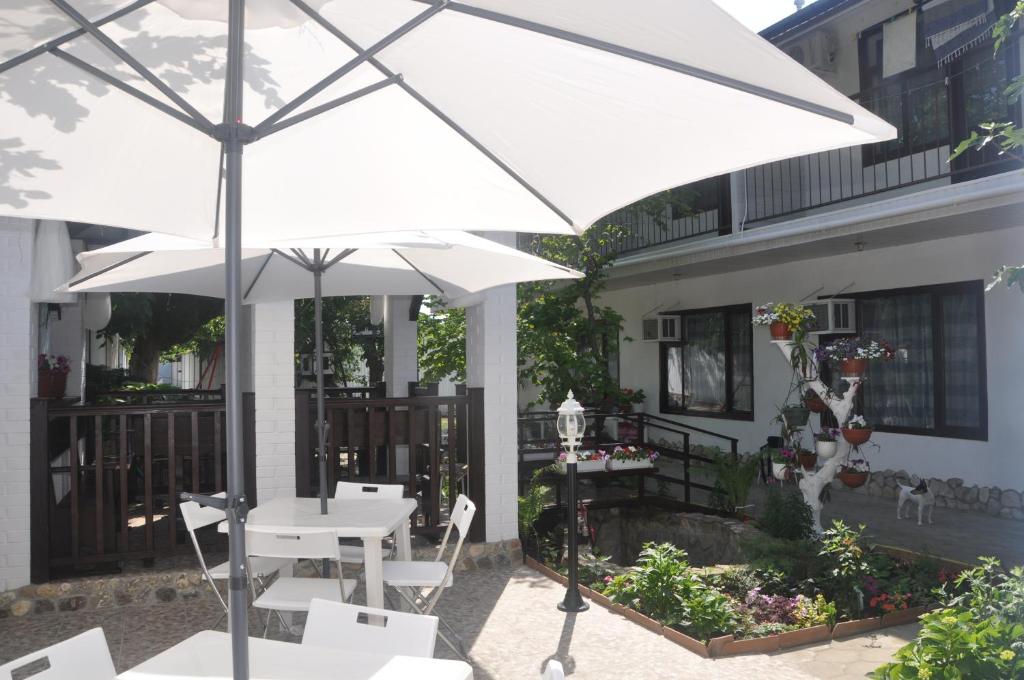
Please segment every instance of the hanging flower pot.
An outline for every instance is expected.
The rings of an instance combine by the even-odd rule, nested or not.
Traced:
[[[793,336],[793,331],[789,329],[788,325],[784,322],[777,321],[771,323],[769,327],[770,336],[772,340],[791,340]]]
[[[862,377],[866,371],[868,360],[863,358],[854,358],[852,359],[843,359],[840,364],[841,375],[844,377]]]
[[[783,407],[782,411],[782,415],[788,427],[793,428],[806,426],[809,419],[810,412],[808,408],[802,405],[791,405]]]
[[[811,471],[815,469],[818,457],[816,453],[801,449],[797,453],[798,459],[800,464],[804,470]]]
[[[825,403],[818,394],[812,391],[808,391],[805,395],[803,401],[804,406],[811,412],[822,413],[826,411],[827,407]]]
[[[871,437],[873,430],[869,428],[842,428],[842,435],[846,441],[855,446],[861,445],[867,442]]]
[[[816,441],[816,452],[818,457],[824,460],[829,459],[835,455],[837,451],[837,442],[833,441]]]
[[[870,473],[867,471],[863,471],[846,468],[842,468],[836,475],[844,485],[850,488],[857,488],[864,485],[868,480]]]

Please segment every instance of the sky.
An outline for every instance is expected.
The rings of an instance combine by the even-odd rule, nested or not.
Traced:
[[[720,6],[739,20],[749,28],[755,31],[759,31],[771,25],[795,11],[795,6],[793,0],[713,0]],[[810,0],[805,4],[810,4]]]

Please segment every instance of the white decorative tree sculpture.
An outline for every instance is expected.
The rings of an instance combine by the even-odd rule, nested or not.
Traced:
[[[817,470],[807,471],[797,466],[797,472],[800,476],[798,486],[805,501],[811,507],[815,531],[820,534],[823,530],[820,519],[822,505],[821,496],[823,489],[832,482],[844,462],[848,460],[852,445],[842,437],[838,441],[836,454],[830,458]],[[841,377],[849,386],[842,399],[837,398],[818,377],[817,363],[813,356],[808,358],[810,363],[802,378],[804,384],[818,395],[832,413],[841,428],[850,418],[855,396],[860,386],[862,377]],[[772,340],[791,364],[796,345],[793,340]]]

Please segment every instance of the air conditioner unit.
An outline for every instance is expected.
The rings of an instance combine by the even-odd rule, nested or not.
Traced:
[[[300,371],[302,375],[310,376],[315,374],[315,365],[313,359],[313,354],[302,354],[300,357]],[[333,374],[333,353],[325,353],[322,355],[323,373],[327,375]]]
[[[856,332],[855,301],[851,299],[841,299],[835,298],[812,303],[807,305],[813,312],[815,316],[814,320],[809,323],[808,332],[812,334],[827,334],[850,333]]]
[[[648,318],[642,320],[642,340],[650,342],[673,341],[679,341],[681,337],[681,318],[677,315],[659,315]]]
[[[835,73],[837,66],[838,40],[834,32],[826,30],[821,30],[812,34],[807,40],[785,49],[788,55],[800,64],[813,71],[820,72]]]

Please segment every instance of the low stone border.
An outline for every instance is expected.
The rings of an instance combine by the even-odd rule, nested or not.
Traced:
[[[89,610],[104,610],[125,606],[158,604],[182,600],[205,599],[216,602],[214,594],[203,582],[202,573],[198,566],[181,566],[183,559],[171,560],[172,566],[109,576],[86,576],[66,581],[24,586],[15,590],[0,592],[0,619],[55,612],[69,612]],[[464,545],[462,556],[456,567],[456,571],[518,566],[522,561],[522,549],[519,539],[490,543],[468,543]],[[416,546],[413,551],[414,560],[434,560],[437,554],[437,546]],[[208,564],[213,565],[223,560],[225,556],[207,555]]]
[[[623,616],[628,619],[694,653],[706,658],[718,658],[746,654],[763,654],[782,651],[809,644],[848,637],[883,628],[914,622],[927,611],[927,607],[921,606],[897,611],[878,617],[839,622],[832,628],[825,624],[758,638],[737,639],[732,635],[719,636],[705,643],[671,627],[665,626],[641,613],[612,601],[607,597],[584,586],[580,586],[581,595],[597,604]],[[526,555],[524,562],[530,568],[563,585],[567,584],[566,577]]]
[[[962,478],[941,479],[928,477],[927,482],[935,498],[937,507],[985,514],[989,516],[1017,520],[1024,520],[1024,491],[1013,489],[972,485],[967,486]],[[872,496],[896,499],[899,493],[898,484],[910,485],[911,476],[907,471],[886,469],[872,472],[869,482],[863,486],[851,491]]]

